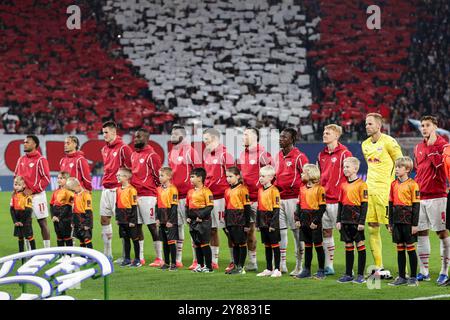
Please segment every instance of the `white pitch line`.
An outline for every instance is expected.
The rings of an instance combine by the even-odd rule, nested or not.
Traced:
[[[430,300],[442,298],[450,298],[450,294],[445,294],[441,295],[438,295],[425,297],[421,297],[410,299],[411,300]]]

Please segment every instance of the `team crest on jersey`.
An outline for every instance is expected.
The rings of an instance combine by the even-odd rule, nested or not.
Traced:
[[[113,152],[113,156],[116,157],[117,156],[117,152]]]
[[[291,161],[287,161],[286,164],[289,168],[292,164],[292,162]]]
[[[34,167],[34,163],[30,163],[29,166],[30,168]]]
[[[335,163],[337,160],[336,156],[335,158],[334,156],[331,160],[332,163]]]
[[[213,162],[213,164],[217,164],[218,163],[218,159],[214,159]]]
[[[256,163],[256,160],[250,160],[250,164],[253,165],[257,164]]]
[[[383,151],[383,147],[378,147],[377,150],[378,152],[382,152]]]
[[[138,161],[142,164],[142,162],[143,164],[145,160],[142,158]]]
[[[69,166],[71,168],[75,165],[72,163],[70,163]]]
[[[184,157],[180,156],[176,159],[180,162],[184,159],[182,158]]]

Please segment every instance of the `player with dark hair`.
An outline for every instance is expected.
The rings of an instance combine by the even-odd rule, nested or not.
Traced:
[[[211,248],[209,244],[211,237],[211,227],[212,223],[211,214],[214,204],[214,200],[213,195],[210,189],[204,186],[204,182],[206,178],[206,170],[202,168],[196,168],[191,171],[190,179],[194,188],[188,191],[186,202],[186,220],[189,225],[189,229],[195,246],[198,264],[196,268],[191,271],[196,272],[204,272],[208,273],[213,272]]]
[[[218,228],[222,229],[226,232],[224,219],[225,205],[224,193],[228,186],[226,179],[226,169],[235,165],[233,157],[227,150],[225,146],[219,142],[221,135],[219,131],[213,128],[209,128],[203,134],[203,141],[205,145],[205,149],[203,158],[204,162],[204,168],[207,174],[206,175],[205,186],[209,188],[213,194],[214,198],[214,207],[211,216],[212,221],[211,232],[211,244],[213,267],[214,269],[218,269],[219,247],[219,241]],[[232,269],[233,265],[232,245],[227,235],[231,261],[226,270]]]
[[[299,239],[299,229],[295,226],[294,215],[296,210],[300,188],[302,185],[301,175],[303,171],[303,166],[308,163],[308,159],[305,154],[295,147],[295,143],[297,139],[297,131],[292,128],[285,128],[280,134],[279,143],[281,149],[276,160],[276,177],[275,186],[279,189],[281,198],[280,213],[280,228],[281,240],[280,244],[281,260],[281,272],[285,273],[288,272],[286,264],[286,251],[288,243],[288,229],[292,230],[295,239],[294,243],[296,262],[295,268],[290,275],[295,276],[301,272],[302,264],[302,257],[304,253],[304,242]]]
[[[227,274],[245,274],[245,270],[244,267],[247,254],[247,235],[250,229],[250,213],[251,215],[250,198],[248,188],[243,184],[240,172],[237,167],[231,167],[226,169],[226,179],[230,186],[225,192],[225,224],[231,241],[233,245],[233,255],[234,267],[230,270],[226,271]]]
[[[162,243],[159,237],[156,222],[156,216],[155,207],[157,203],[157,188],[159,185],[159,170],[161,167],[161,160],[159,156],[149,144],[149,132],[144,129],[140,129],[135,132],[134,141],[135,151],[131,154],[132,171],[133,175],[130,183],[137,189],[138,225],[140,236],[140,241],[141,259],[143,264],[145,263],[144,256],[144,235],[142,231],[142,225],[146,224],[151,234],[156,255],[154,261],[148,265],[155,267],[159,267],[163,265],[162,248]]]
[[[448,269],[450,257],[450,239],[446,226],[446,219],[447,195],[445,170],[443,164],[443,153],[444,147],[447,143],[445,139],[436,133],[438,121],[436,117],[432,116],[423,116],[421,119],[421,125],[420,129],[424,140],[415,147],[414,154],[416,173],[415,179],[420,188],[420,208],[418,228],[418,240],[417,251],[419,258],[420,273],[416,276],[418,281],[428,281],[430,278],[428,265],[429,257],[431,250],[429,238],[429,229],[435,231],[440,239],[441,261],[441,270],[437,281],[438,285],[445,285],[448,279]]]
[[[202,166],[202,160],[197,151],[193,148],[188,140],[186,131],[183,126],[176,125],[172,127],[170,140],[172,147],[168,155],[168,163],[173,172],[172,177],[172,181],[178,190],[179,194],[178,217],[178,234],[176,260],[177,268],[183,267],[182,260],[182,251],[184,239],[184,225],[186,220],[185,205],[187,192],[192,187],[190,181],[190,173],[192,169]],[[197,265],[194,246],[192,245],[192,251],[193,262],[189,269],[190,270],[194,269]]]
[[[82,151],[79,151],[79,139],[75,136],[69,136],[65,138],[64,147],[65,156],[60,160],[60,171],[68,172],[70,176],[77,178],[85,189],[92,192],[92,182],[89,164]]]
[[[256,245],[255,226],[257,207],[258,190],[260,186],[259,177],[259,169],[265,166],[271,165],[272,161],[271,155],[259,143],[259,129],[252,127],[248,127],[244,130],[243,139],[245,149],[240,155],[237,165],[241,172],[244,184],[246,185],[249,191],[251,204],[250,228],[247,234],[247,243],[249,254],[249,263],[246,268],[247,271],[257,271]]]
[[[50,173],[48,161],[38,150],[40,142],[37,136],[33,135],[28,135],[24,140],[24,149],[25,155],[20,157],[17,163],[14,174],[16,176],[20,176],[24,179],[26,187],[24,191],[24,195],[32,197],[33,216],[36,218],[40,227],[45,249],[46,248],[50,247],[50,232],[47,224],[48,210],[48,205],[45,190],[50,182]]]
[[[72,231],[73,214],[72,209],[74,198],[74,193],[68,190],[66,186],[67,179],[70,177],[69,173],[63,171],[58,174],[57,180],[59,188],[54,191],[50,204],[50,210],[57,238],[57,246],[73,246]]]
[[[115,215],[116,193],[116,188],[120,187],[116,175],[120,167],[131,168],[131,155],[132,151],[130,147],[123,142],[122,138],[117,135],[117,127],[115,123],[111,121],[103,123],[103,136],[106,144],[101,150],[104,166],[104,173],[102,181],[103,188],[100,201],[100,211],[102,230],[102,237],[104,245],[104,254],[112,260],[112,232],[111,217]],[[123,257],[115,262],[122,263]]]

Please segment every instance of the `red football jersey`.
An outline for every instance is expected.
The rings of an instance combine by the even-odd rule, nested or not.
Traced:
[[[60,161],[60,171],[64,171],[69,173],[71,177],[77,178],[80,182],[83,188],[89,191],[92,191],[92,186],[90,168],[87,160],[84,156],[84,153],[81,151],[77,151],[71,154],[66,154]]]
[[[279,152],[278,157],[276,163],[276,177],[275,186],[279,189],[280,193],[281,199],[296,199],[298,196],[300,188],[302,184],[301,178],[301,174],[303,171],[303,166],[309,162],[305,154],[301,152],[298,148],[294,147],[285,157],[282,150]]]
[[[443,152],[443,159],[444,167],[446,174],[447,178],[450,184],[450,144],[448,145],[446,145]]]
[[[207,176],[205,182],[205,186],[209,188],[213,194],[214,199],[220,199],[224,197],[224,192],[229,186],[226,180],[226,169],[235,165],[233,157],[227,151],[225,145],[219,144],[215,149],[209,152],[205,149],[204,158],[204,167],[206,171]]]
[[[161,167],[161,160],[159,156],[151,146],[147,145],[141,150],[137,150],[133,152],[131,156],[132,170],[132,176],[131,183],[137,190],[138,196],[157,196],[157,190],[156,190],[159,185],[159,171]]]
[[[48,163],[47,159],[42,156],[39,151],[35,151],[26,154],[19,158],[15,170],[15,176],[21,176],[25,181],[26,186],[35,194],[44,191],[50,182],[50,172]]]
[[[190,181],[190,172],[195,168],[202,166],[202,160],[199,156],[197,152],[190,144],[186,143],[181,143],[172,147],[174,148],[169,152],[168,161],[169,165],[173,171],[172,182],[178,189],[180,199],[185,199],[188,191],[192,188]]]
[[[446,189],[446,181],[445,170],[443,164],[443,151],[444,147],[447,143],[445,139],[439,136],[432,146],[428,146],[425,140],[417,145],[414,150],[414,158],[416,173],[415,181],[419,184],[421,199],[425,200],[430,199],[446,197],[447,196]]]
[[[104,174],[102,182],[103,187],[109,189],[115,188],[121,185],[118,183],[116,175],[118,170],[122,167],[131,168],[131,155],[132,151],[131,148],[122,141],[121,137],[117,137],[114,141],[105,145],[101,151],[103,159],[104,167]]]
[[[266,152],[263,146],[258,144],[252,148],[246,147],[240,156],[237,164],[239,169],[240,169],[243,180],[249,191],[250,195],[250,200],[253,202],[257,201],[258,197],[258,190],[261,186],[259,182],[259,171],[261,167],[272,164],[272,158],[270,153]]]
[[[346,178],[343,173],[343,160],[349,157],[352,157],[352,153],[343,145],[339,143],[337,147],[333,151],[329,152],[328,147],[326,147],[319,153],[317,163],[321,172],[321,177],[320,184],[325,187],[326,193],[326,202],[330,204],[338,203],[339,199],[340,189],[342,183],[346,181]]]

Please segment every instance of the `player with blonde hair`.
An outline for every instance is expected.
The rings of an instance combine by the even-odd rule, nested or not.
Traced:
[[[323,242],[325,253],[325,275],[332,275],[335,273],[333,265],[335,246],[333,235],[333,228],[335,228],[338,210],[338,206],[340,187],[346,180],[343,171],[343,161],[347,158],[353,155],[339,140],[342,134],[342,127],[336,124],[329,124],[324,127],[323,136],[323,143],[327,145],[318,155],[317,163],[321,172],[321,185],[324,186],[326,194],[326,210],[324,213],[322,221],[323,231]]]
[[[390,278],[390,272],[383,269],[382,250],[382,244],[380,232],[380,224],[388,225],[388,211],[390,187],[395,178],[394,171],[394,164],[395,160],[403,156],[400,146],[395,139],[381,132],[383,120],[382,116],[377,113],[370,113],[366,115],[365,125],[368,137],[361,145],[363,154],[368,166],[367,181],[369,198],[368,199],[368,206],[367,219],[369,235],[369,241],[376,268],[375,272],[382,278]]]

